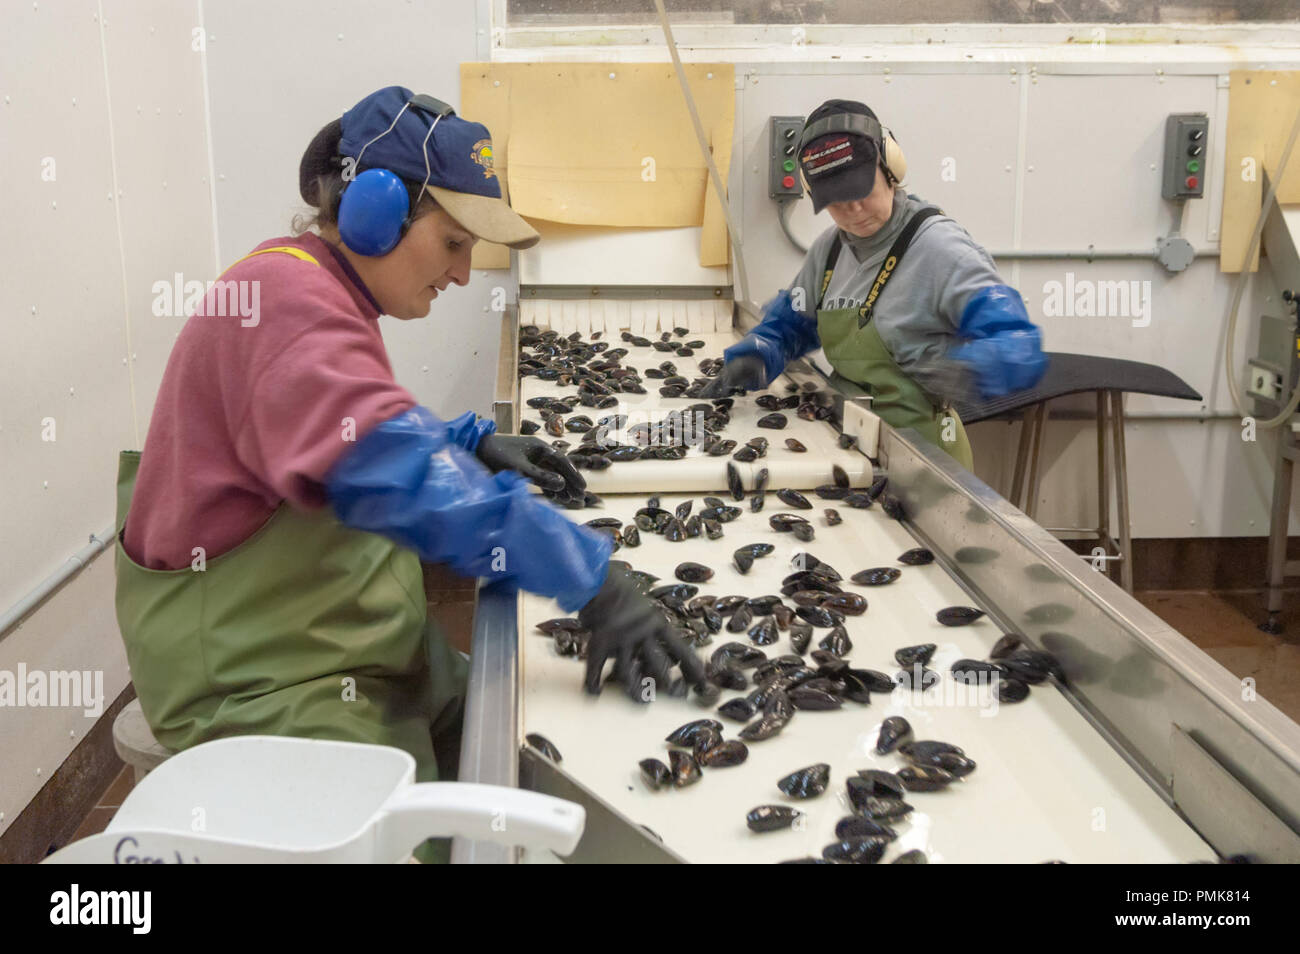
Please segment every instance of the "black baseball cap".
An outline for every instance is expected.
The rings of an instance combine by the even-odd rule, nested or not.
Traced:
[[[832,98],[819,106],[806,118],[799,155],[800,166],[816,213],[832,202],[853,201],[865,198],[872,193],[875,182],[875,169],[879,161],[879,139],[861,131],[862,121],[852,117],[868,117],[873,127],[879,130],[879,121],[871,109],[860,102]],[[823,134],[817,130],[830,128]]]

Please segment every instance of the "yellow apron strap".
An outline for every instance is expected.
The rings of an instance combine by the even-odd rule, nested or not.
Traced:
[[[319,267],[319,262],[310,254],[299,248],[287,246],[279,246],[261,249],[250,253],[232,264],[231,268],[245,260],[254,256],[269,253],[285,253]]]

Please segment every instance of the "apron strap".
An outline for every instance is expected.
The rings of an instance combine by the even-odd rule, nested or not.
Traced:
[[[244,261],[258,255],[270,253],[282,253],[291,255],[296,258],[310,263],[315,266],[319,267],[319,261],[309,253],[299,248],[290,246],[269,247],[251,252],[235,262],[227,269],[222,274]]]
[[[870,290],[859,313],[858,325],[860,329],[871,321],[875,302],[893,274],[921,224],[931,216],[941,214],[941,209],[931,206],[919,210],[908,222],[897,237],[881,265]]]

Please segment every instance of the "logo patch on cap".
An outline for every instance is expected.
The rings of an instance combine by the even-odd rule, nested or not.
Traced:
[[[852,139],[846,135],[830,139],[824,139],[806,148],[802,154],[800,160],[805,174],[810,180],[853,161],[854,157],[854,149]]]
[[[473,161],[483,167],[485,179],[495,177],[492,146],[491,140],[486,138],[478,141],[473,145],[471,155]]]

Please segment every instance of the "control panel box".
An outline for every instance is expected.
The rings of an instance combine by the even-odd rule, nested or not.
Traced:
[[[1208,137],[1208,119],[1205,113],[1170,114],[1166,121],[1162,197],[1166,199],[1201,198],[1204,194]]]
[[[799,139],[804,123],[803,116],[771,116],[769,122],[769,197],[774,198],[797,198],[803,196],[803,188],[799,170],[797,154]]]

